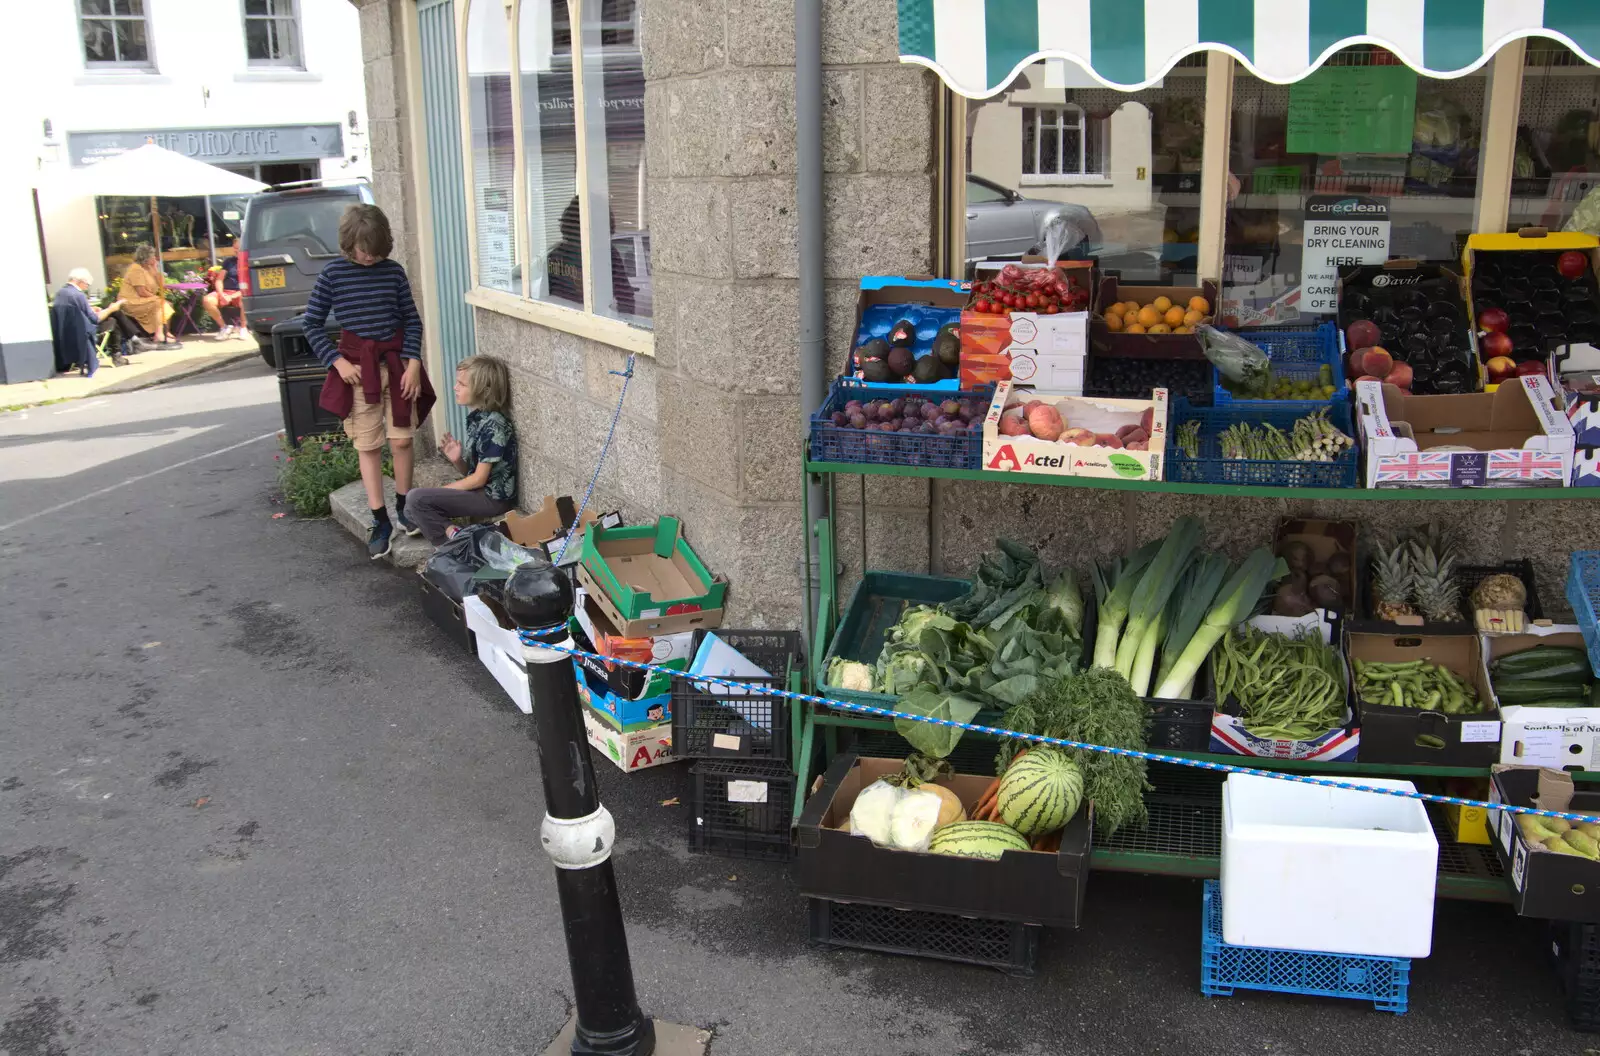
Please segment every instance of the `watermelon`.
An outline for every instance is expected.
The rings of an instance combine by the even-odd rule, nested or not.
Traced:
[[[996,801],[1000,819],[1025,837],[1032,838],[1063,828],[1078,810],[1083,793],[1083,775],[1077,765],[1063,753],[1047,747],[1036,747],[1013,761],[1002,777]]]
[[[1029,842],[1009,826],[993,822],[964,821],[943,825],[933,833],[928,849],[931,853],[997,860],[1007,850],[1029,850]]]

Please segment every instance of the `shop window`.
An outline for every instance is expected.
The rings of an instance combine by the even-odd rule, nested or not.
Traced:
[[[1050,59],[1027,66],[1000,96],[967,104],[966,257],[968,264],[983,259],[1012,259],[1044,249],[1052,225],[1065,232],[1064,256],[1096,260],[1103,270],[1141,284],[1192,285],[1196,281],[1205,80],[1205,65],[1182,64],[1169,72],[1162,86],[1129,93],[1104,88],[1077,65]]]
[[[1022,175],[1025,183],[1046,182],[1052,178],[1103,175],[1104,169],[1103,146],[1107,121],[1087,119],[1081,107],[1069,105],[1065,107],[1024,107],[1022,119]]]
[[[516,131],[512,114],[511,53],[509,14],[500,0],[473,0],[469,9],[466,30],[467,127],[471,146],[471,187],[477,261],[477,285],[510,293],[521,293],[522,285],[517,253],[515,218]]]
[[[245,41],[248,64],[252,66],[302,67],[299,24],[296,6],[298,0],[243,0]]]
[[[1508,228],[1513,231],[1526,226],[1581,230],[1600,234],[1600,72],[1564,45],[1548,38],[1534,37],[1527,44],[1512,180]],[[1575,218],[1575,212],[1586,197],[1591,201]]]
[[[86,65],[91,68],[148,68],[153,65],[146,0],[78,0],[79,27]]]
[[[1308,325],[1333,313],[1333,282],[1339,267],[1400,257],[1458,267],[1465,238],[1473,229],[1478,181],[1478,148],[1487,102],[1487,77],[1482,69],[1460,78],[1437,80],[1420,76],[1383,48],[1360,44],[1335,53],[1322,68],[1292,85],[1269,84],[1236,65],[1232,105],[1229,200],[1224,237],[1222,321],[1239,325]],[[1356,218],[1330,238],[1305,233],[1331,202],[1345,202],[1341,216]]]
[[[520,122],[509,120],[510,102],[491,81],[482,9],[497,8],[492,0],[476,0],[468,16],[468,107],[473,149],[476,238],[479,249],[477,287],[514,293],[539,304],[518,308],[512,302],[477,299],[474,303],[520,313],[539,322],[632,347],[648,348],[638,332],[651,326],[652,297],[644,145],[644,84],[640,49],[638,0],[521,0],[516,10],[515,51]],[[502,167],[510,187],[517,157],[523,164],[522,194],[496,197]],[[491,111],[504,105],[506,136]],[[513,212],[487,215],[492,200]],[[522,232],[520,245],[499,231]]]

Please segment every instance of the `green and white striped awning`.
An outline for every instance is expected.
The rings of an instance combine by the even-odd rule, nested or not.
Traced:
[[[1108,86],[1130,91],[1153,84],[1187,54],[1210,49],[1227,51],[1263,80],[1286,84],[1303,78],[1340,48],[1359,43],[1381,44],[1423,75],[1441,78],[1460,76],[1480,67],[1504,44],[1520,37],[1547,36],[1565,44],[1592,64],[1600,64],[1600,0],[898,0],[901,59],[931,67],[959,94],[983,99],[1001,92],[1021,68],[1046,57],[1072,59]]]

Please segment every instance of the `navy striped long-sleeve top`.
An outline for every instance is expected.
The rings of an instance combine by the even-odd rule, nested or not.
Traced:
[[[362,265],[343,257],[328,262],[319,274],[304,314],[305,336],[322,365],[331,367],[339,352],[326,330],[326,320],[331,311],[341,327],[371,340],[384,340],[398,331],[403,331],[403,358],[421,359],[422,320],[416,306],[404,267],[388,257],[371,265]]]

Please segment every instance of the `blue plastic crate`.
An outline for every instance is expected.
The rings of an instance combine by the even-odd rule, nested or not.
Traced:
[[[1569,571],[1566,594],[1585,641],[1592,669],[1600,674],[1600,624],[1597,620],[1597,614],[1600,610],[1600,551],[1573,551],[1570,556]]]
[[[1220,883],[1209,879],[1204,886],[1204,930],[1202,939],[1201,992],[1207,996],[1231,996],[1236,988],[1372,1001],[1378,1010],[1402,1014],[1407,1010],[1410,959],[1393,957],[1296,951],[1229,945],[1222,939]]]
[[[920,360],[931,354],[933,340],[944,326],[960,321],[962,309],[940,307],[924,304],[871,305],[862,314],[845,372],[852,375],[860,368],[856,353],[861,345],[874,338],[885,338],[896,322],[907,318],[916,325],[916,339],[912,348],[915,359]],[[950,378],[917,386],[919,390],[954,394],[959,388],[959,378]],[[879,383],[860,381],[877,396],[886,390],[904,387],[905,382],[885,382]]]
[[[1222,456],[1219,440],[1220,434],[1236,423],[1271,424],[1288,433],[1295,421],[1320,407],[1327,407],[1330,424],[1357,440],[1349,403],[1339,399],[1320,403],[1281,401],[1240,401],[1208,408],[1195,407],[1181,397],[1171,403],[1166,444],[1165,480],[1199,483],[1293,487],[1352,488],[1360,485],[1360,464],[1356,446],[1350,447],[1334,462],[1309,462],[1227,459]],[[1189,458],[1177,445],[1177,429],[1189,420],[1201,421],[1199,458]]]
[[[1323,364],[1330,367],[1336,390],[1329,399],[1345,401],[1350,393],[1342,361],[1342,344],[1337,326],[1330,322],[1314,328],[1259,328],[1238,330],[1238,335],[1250,341],[1267,353],[1274,374],[1287,376],[1296,380],[1316,379]],[[1254,406],[1281,407],[1313,406],[1326,400],[1240,400],[1223,387],[1221,374],[1213,367],[1214,402],[1219,405],[1235,402],[1246,402]]]
[[[981,469],[982,449],[981,419],[978,428],[955,435],[869,431],[833,425],[832,414],[851,400],[891,399],[903,396],[936,396],[943,399],[970,399],[987,410],[993,395],[993,388],[952,392],[931,391],[927,386],[870,386],[854,378],[836,378],[821,409],[811,416],[810,455],[814,462],[861,463],[976,470]]]

